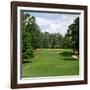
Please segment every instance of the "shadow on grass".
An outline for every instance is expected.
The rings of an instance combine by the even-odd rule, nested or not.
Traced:
[[[25,63],[31,63],[33,61],[26,60],[21,62],[24,64]]]
[[[68,60],[72,61],[73,60],[77,60],[77,59],[70,57],[66,57],[68,58],[63,58],[64,60]]]
[[[73,53],[72,52],[68,52],[64,51],[60,53],[59,52],[60,57],[64,60],[78,60],[72,57]]]
[[[59,54],[66,57],[72,56],[73,53],[71,52],[63,52]]]

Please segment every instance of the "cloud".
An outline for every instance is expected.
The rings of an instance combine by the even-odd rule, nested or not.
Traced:
[[[36,17],[36,21],[38,25],[44,25],[42,26],[46,25],[44,26],[51,24],[52,22],[52,20],[47,20],[49,19],[45,18]]]
[[[47,29],[51,31],[48,32],[53,33],[57,33],[64,34],[65,32],[66,31],[64,27],[63,26],[62,28],[63,24],[58,23],[56,24],[51,24],[49,28]]]
[[[48,14],[45,16],[41,17],[36,17],[36,21],[37,23],[40,27],[42,32],[46,32],[46,31],[50,33],[59,33],[63,35],[67,32],[68,26],[72,23],[74,22],[72,21],[76,20],[74,19],[80,15],[65,14],[55,14],[55,17],[54,14],[49,14],[51,15]],[[47,15],[48,15],[48,17],[46,17]],[[52,17],[52,18],[51,19],[51,17]]]

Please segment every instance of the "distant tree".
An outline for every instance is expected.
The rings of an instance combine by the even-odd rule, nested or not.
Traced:
[[[72,48],[72,42],[71,37],[67,32],[63,38],[63,46],[61,47],[66,48]]]
[[[63,39],[62,35],[60,33],[56,33],[55,36],[55,46],[53,47],[57,48],[61,48],[62,47]]]
[[[43,35],[43,46],[44,48],[48,48],[49,46],[49,35],[51,35],[47,32],[44,32]]]
[[[44,44],[43,43],[44,39],[44,35],[41,31],[40,33],[39,40],[39,48],[44,48]]]
[[[41,34],[39,26],[35,23],[33,23],[30,29],[31,37],[31,44],[34,49],[41,47],[40,46],[39,42],[40,40],[40,36]]]
[[[50,48],[54,48],[55,44],[55,34],[50,34],[49,39]]]

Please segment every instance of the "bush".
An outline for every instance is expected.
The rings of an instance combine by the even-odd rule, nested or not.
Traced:
[[[31,48],[25,49],[25,52],[24,50],[22,54],[24,55],[22,55],[23,57],[22,56],[23,60],[23,61],[27,59],[28,60],[29,60],[34,57],[34,52],[31,46],[29,47]]]

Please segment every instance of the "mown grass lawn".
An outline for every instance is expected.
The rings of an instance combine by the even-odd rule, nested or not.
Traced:
[[[58,76],[73,75],[79,75],[79,60],[77,59],[72,58],[72,50],[70,49],[41,49],[39,50],[35,50],[35,54],[34,58],[30,60],[32,62],[27,62],[22,64],[22,77],[37,77],[52,76]]]

